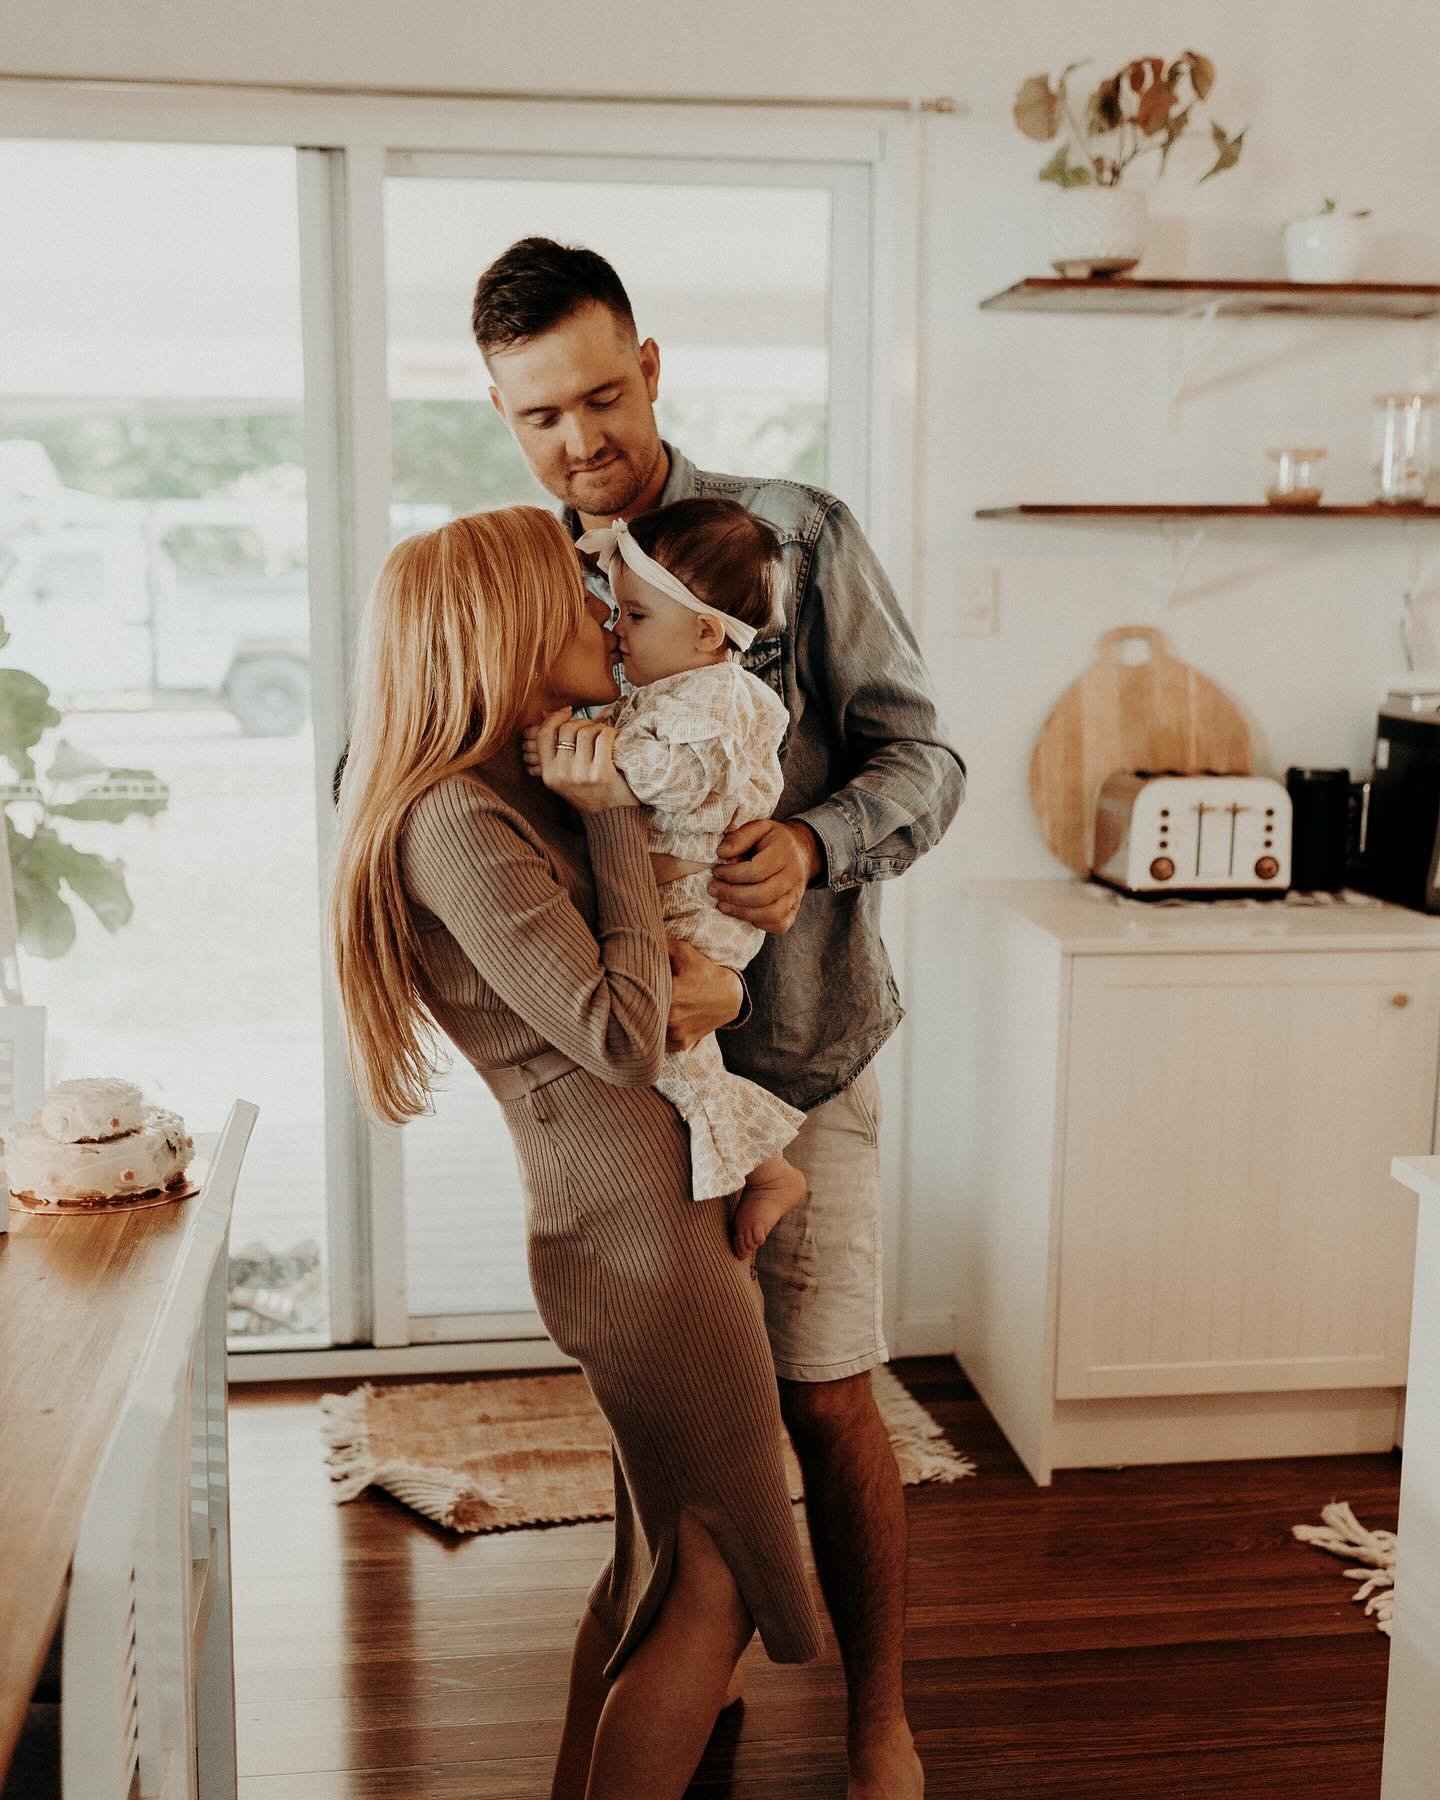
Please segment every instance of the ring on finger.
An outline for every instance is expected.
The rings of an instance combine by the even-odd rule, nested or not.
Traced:
[[[561,750],[574,752],[577,748],[576,742],[572,740],[558,740],[556,749]]]

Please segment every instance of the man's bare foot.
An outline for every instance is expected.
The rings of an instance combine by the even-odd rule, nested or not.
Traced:
[[[850,1746],[848,1800],[923,1800],[925,1788],[924,1774],[908,1727],[903,1721],[890,1731],[869,1736],[862,1744],[852,1739]]]
[[[781,1218],[804,1200],[809,1188],[805,1175],[777,1154],[751,1172],[731,1219],[731,1235],[735,1255],[742,1261],[752,1257]]]

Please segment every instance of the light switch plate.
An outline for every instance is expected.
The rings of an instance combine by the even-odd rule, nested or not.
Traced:
[[[999,593],[998,569],[992,565],[963,565],[957,570],[952,612],[952,634],[957,637],[975,638],[993,635],[998,631]]]

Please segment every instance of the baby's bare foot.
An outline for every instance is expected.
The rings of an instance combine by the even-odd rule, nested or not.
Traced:
[[[735,1256],[743,1261],[751,1258],[781,1218],[804,1200],[809,1187],[802,1172],[777,1155],[752,1172],[732,1215],[731,1232]]]

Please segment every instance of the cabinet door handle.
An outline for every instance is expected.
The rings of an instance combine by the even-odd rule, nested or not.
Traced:
[[[1405,993],[1397,993],[1392,995],[1390,1003],[1394,1008],[1401,1009],[1407,1007],[1410,1003],[1411,997]]]

